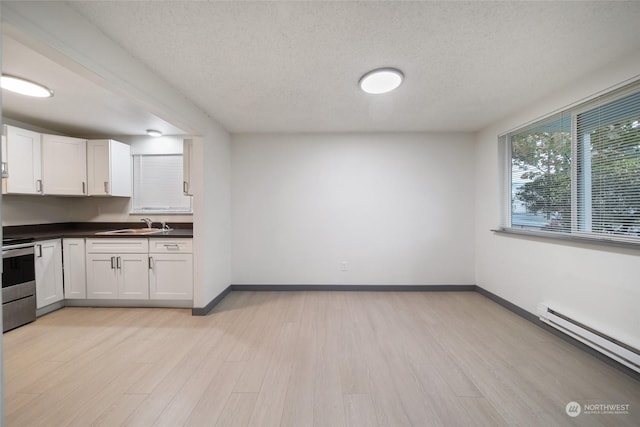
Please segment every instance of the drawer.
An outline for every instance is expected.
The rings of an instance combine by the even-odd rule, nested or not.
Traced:
[[[192,253],[192,239],[188,238],[177,239],[153,238],[149,238],[149,253]]]
[[[144,238],[110,238],[90,239],[90,238],[86,240],[86,253],[147,253],[149,248],[148,239]]]

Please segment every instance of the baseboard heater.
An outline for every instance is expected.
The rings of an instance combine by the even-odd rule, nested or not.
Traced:
[[[608,336],[607,335],[581,323],[549,307],[547,304],[542,303],[538,305],[538,314],[541,321],[555,328],[589,346],[637,372],[640,373],[640,350],[639,350]]]

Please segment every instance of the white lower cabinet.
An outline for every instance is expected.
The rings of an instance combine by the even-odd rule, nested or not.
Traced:
[[[92,299],[149,299],[148,246],[147,239],[86,239],[87,298]]]
[[[192,299],[193,295],[193,267],[192,254],[150,254],[150,273],[149,277],[150,289],[150,299],[178,300],[187,299]]]
[[[59,301],[64,300],[62,257],[62,248],[61,239],[54,239],[50,240],[37,242],[34,247],[35,251],[36,298],[36,305],[38,309]]]
[[[75,238],[67,239],[63,239],[63,255],[64,299],[86,299],[86,276],[85,253],[85,240],[82,238]]]
[[[149,299],[147,258],[147,254],[113,254],[87,254],[87,298],[92,299]]]
[[[118,288],[117,277],[115,267],[115,256],[112,254],[96,254],[88,253],[86,256],[87,278],[87,298],[92,299],[118,299]]]
[[[149,261],[150,273],[149,277],[150,293],[150,299],[163,300],[191,300],[193,296],[193,270],[192,239],[150,239],[149,246]]]
[[[191,239],[101,238],[86,240],[86,299],[166,300],[191,300],[193,296],[193,260]]]
[[[149,288],[148,283],[149,279],[148,266],[148,258],[147,254],[123,254],[118,256],[116,263],[119,276],[118,285],[118,297],[121,299],[149,299]]]

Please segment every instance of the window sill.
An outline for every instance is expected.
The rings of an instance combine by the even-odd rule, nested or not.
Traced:
[[[564,233],[540,231],[505,227],[490,230],[496,233],[501,233],[509,235],[535,237],[574,243],[578,243],[602,246],[610,246],[622,248],[640,249],[640,242],[634,242],[604,238],[580,236]]]

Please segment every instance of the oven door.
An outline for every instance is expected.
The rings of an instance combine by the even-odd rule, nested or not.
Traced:
[[[35,320],[36,316],[34,248],[32,244],[24,247],[3,248],[2,298],[3,324],[3,332],[10,330]]]
[[[2,307],[3,333],[36,320],[36,309],[35,286],[35,281],[30,281],[2,289]]]
[[[33,245],[20,248],[8,248],[2,250],[3,260],[2,287],[5,288],[17,285],[23,283],[30,282],[35,280],[35,262]]]

